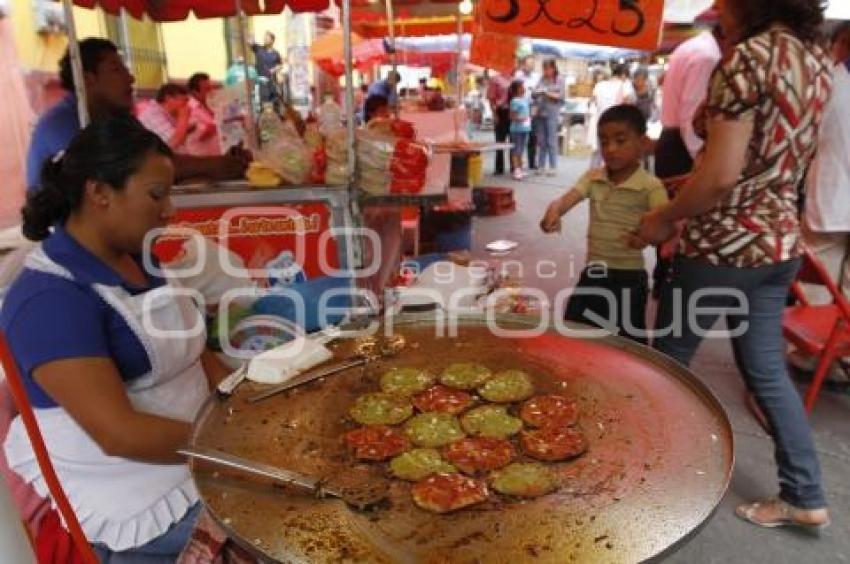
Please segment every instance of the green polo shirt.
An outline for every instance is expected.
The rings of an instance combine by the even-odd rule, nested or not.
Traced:
[[[588,262],[605,263],[610,269],[638,270],[645,268],[642,251],[633,249],[623,240],[623,236],[637,229],[644,214],[667,203],[668,199],[666,189],[660,180],[641,167],[628,179],[619,185],[614,185],[608,178],[606,169],[594,169],[585,174],[578,182],[575,188],[583,197],[590,200],[590,221],[588,233]]]

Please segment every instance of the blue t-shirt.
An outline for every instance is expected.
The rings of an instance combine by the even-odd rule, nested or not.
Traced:
[[[138,288],[127,285],[119,275],[81,245],[60,226],[45,242],[43,248],[48,257],[73,275],[75,281],[25,268],[9,289],[0,312],[0,327],[5,333],[33,407],[38,408],[56,407],[55,403],[33,379],[32,372],[41,365],[63,359],[97,357],[112,359],[124,381],[130,381],[149,372],[151,365],[145,349],[122,317],[101,298],[89,285],[94,283],[123,287],[132,294],[136,295],[166,283],[160,278],[148,274],[149,288]]]
[[[513,133],[527,133],[531,131],[530,102],[527,98],[514,97],[510,103],[510,109],[512,116],[510,130]]]
[[[81,130],[78,114],[76,97],[69,93],[58,103],[40,117],[33,132],[28,152],[26,164],[26,177],[28,191],[33,191],[39,186],[41,170],[45,161],[60,151],[66,149],[74,137]]]
[[[394,88],[385,80],[375,82],[370,85],[367,93],[367,97],[369,96],[376,95],[381,96],[387,99],[390,105],[394,105],[397,101],[397,95]]]
[[[272,79],[272,69],[281,65],[282,61],[280,53],[275,49],[266,49],[264,45],[254,44],[251,47],[255,56],[256,66],[256,70],[259,76]]]

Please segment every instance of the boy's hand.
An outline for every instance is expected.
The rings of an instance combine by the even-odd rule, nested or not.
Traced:
[[[556,233],[561,231],[561,215],[558,202],[550,204],[540,224],[541,230],[546,234]]]
[[[649,246],[649,243],[645,241],[638,236],[636,232],[630,232],[621,236],[621,240],[630,248],[638,250],[642,250],[648,246]]]

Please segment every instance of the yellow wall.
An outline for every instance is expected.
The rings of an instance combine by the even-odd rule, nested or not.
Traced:
[[[228,64],[224,19],[197,19],[191,16],[187,21],[161,24],[162,35],[165,48],[169,78],[183,81],[196,72],[206,72],[215,80],[224,81]],[[285,32],[288,19],[288,14],[266,16],[257,16],[252,18],[253,38],[249,32],[248,41],[262,43],[264,32],[271,30],[276,36],[276,46],[281,52],[285,51]]]
[[[64,53],[67,45],[67,37],[62,34],[39,34],[34,31],[34,16],[32,4],[29,0],[13,0],[11,18],[20,59],[22,66],[28,69],[52,72],[56,72],[59,60]],[[106,36],[106,29],[100,11],[78,8],[74,8],[75,21],[78,37],[83,38],[93,36]]]
[[[206,19],[200,20],[191,16],[186,21],[160,24],[165,51],[169,78],[183,81],[195,72],[207,72],[215,80],[224,80],[227,68],[227,53],[223,19]],[[59,60],[64,53],[67,45],[67,37],[63,34],[37,34],[33,26],[34,15],[30,0],[13,0],[11,18],[21,64],[25,69],[56,72]],[[248,36],[261,44],[264,32],[270,29],[277,37],[276,47],[284,54],[286,50],[286,31],[290,17],[288,13],[278,15],[253,17],[252,25],[255,37]],[[103,13],[99,9],[93,10],[74,7],[74,11],[77,34],[80,39],[93,36],[107,37],[107,30]]]
[[[206,72],[215,80],[223,80],[227,69],[227,55],[223,19],[206,19],[200,20],[191,16],[187,21],[161,24],[161,28],[166,55],[169,78],[180,80],[188,79],[194,72]]]

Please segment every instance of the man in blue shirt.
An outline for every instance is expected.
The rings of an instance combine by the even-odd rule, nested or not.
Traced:
[[[110,41],[98,38],[87,38],[79,44],[84,74],[88,108],[91,119],[100,119],[116,113],[126,113],[132,111],[134,78],[119,56],[117,47]],[[67,147],[71,140],[81,129],[77,111],[77,99],[74,93],[74,83],[70,60],[67,53],[60,62],[59,74],[62,86],[68,93],[59,103],[41,116],[34,130],[27,158],[26,169],[27,186],[30,191],[37,186],[43,162]]]
[[[280,53],[274,48],[275,36],[272,32],[266,31],[263,45],[252,44],[251,48],[255,56],[255,65],[257,73],[260,78],[261,99],[265,102],[269,101],[273,101],[279,96],[275,84],[274,75],[283,63]]]
[[[384,80],[373,83],[369,88],[367,97],[374,95],[381,96],[388,100],[391,106],[397,106],[398,100],[396,89],[397,84],[401,81],[401,77],[399,73],[395,71],[390,71],[386,79]]]
[[[88,112],[91,120],[101,120],[117,114],[131,113],[133,108],[133,86],[135,79],[123,62],[115,45],[110,41],[99,38],[88,38],[79,43],[84,78]],[[41,169],[45,161],[66,148],[72,139],[81,130],[77,109],[77,99],[74,93],[74,80],[69,56],[67,52],[60,61],[60,78],[63,88],[69,92],[60,102],[40,117],[33,132],[26,163],[27,190],[31,192],[38,188]],[[200,176],[216,180],[242,178],[248,163],[248,156],[241,151],[237,151],[230,155],[222,157],[194,157],[183,155],[175,156],[177,180]]]

